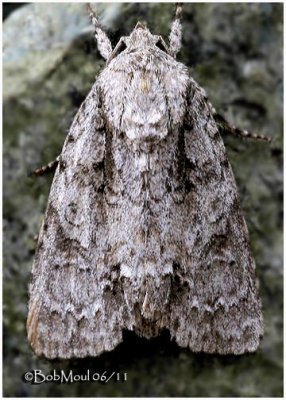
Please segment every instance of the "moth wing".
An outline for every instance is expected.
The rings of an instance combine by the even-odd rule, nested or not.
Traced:
[[[181,346],[208,353],[237,354],[256,351],[263,332],[261,305],[256,285],[255,264],[250,251],[247,227],[239,203],[237,188],[231,168],[227,158],[223,142],[211,113],[204,91],[192,79],[188,96],[188,113],[185,120],[184,142],[186,178],[185,176],[186,194],[184,205],[186,228],[183,233],[183,251],[179,274],[181,295],[174,298],[171,305],[170,328],[171,334]]]
[[[106,223],[105,206],[103,196],[106,130],[102,112],[99,86],[95,84],[76,115],[65,142],[51,188],[46,212],[39,236],[38,245],[32,271],[33,279],[30,289],[29,311],[27,323],[28,338],[37,355],[43,355],[47,358],[64,358],[93,356],[115,347],[121,340],[121,331],[117,312],[120,305],[110,293],[113,285],[109,282],[111,272],[105,264],[104,256],[106,249]]]

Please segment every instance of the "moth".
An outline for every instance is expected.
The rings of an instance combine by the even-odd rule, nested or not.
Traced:
[[[30,288],[29,312],[27,323],[28,339],[36,354],[50,359],[59,358],[63,359],[96,356],[113,349],[122,341],[123,331],[130,330],[145,338],[153,338],[166,329],[178,345],[196,352],[227,354],[239,354],[256,351],[263,333],[261,303],[255,278],[255,263],[251,253],[247,228],[241,209],[236,184],[220,133],[222,130],[240,135],[266,139],[234,127],[218,114],[207,98],[206,93],[190,75],[187,67],[175,59],[181,45],[181,25],[182,5],[177,3],[176,16],[173,22],[168,45],[161,36],[153,34],[139,21],[129,36],[122,37],[114,49],[99,23],[94,11],[89,7],[89,13],[93,23],[99,51],[107,63],[76,115],[57,161],[35,172],[40,173],[57,166],[49,197],[47,208],[40,232],[32,272],[33,278]]]

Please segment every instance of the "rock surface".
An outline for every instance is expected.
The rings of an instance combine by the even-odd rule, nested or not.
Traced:
[[[45,208],[52,177],[33,178],[28,175],[33,169],[52,160],[58,155],[73,117],[104,63],[97,52],[89,22],[83,4],[77,3],[40,4],[35,2],[15,11],[5,20],[3,33],[4,109],[4,285],[3,293],[4,309],[4,396],[11,397],[127,396],[210,397],[282,397],[283,380],[282,245],[282,183],[283,67],[282,63],[283,5],[278,3],[184,4],[183,47],[178,59],[190,67],[194,78],[206,89],[213,104],[231,121],[240,127],[273,137],[272,145],[225,136],[226,147],[237,181],[250,234],[264,310],[265,334],[260,350],[254,355],[220,357],[194,353],[179,348],[170,341],[167,333],[152,341],[143,340],[128,332],[123,344],[114,351],[95,359],[50,362],[38,359],[32,352],[26,339],[27,291],[35,245],[33,238],[37,234]],[[156,3],[96,4],[114,46],[122,35],[128,34],[138,20],[146,20],[151,31],[167,39],[173,11],[172,4]],[[107,384],[88,382],[58,385],[54,383],[35,385],[24,382],[23,375],[34,368],[47,373],[53,369],[83,373],[88,369],[94,372],[127,372],[127,382],[116,382],[112,378]]]

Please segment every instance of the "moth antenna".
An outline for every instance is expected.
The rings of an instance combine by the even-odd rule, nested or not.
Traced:
[[[95,39],[96,37],[98,49],[102,57],[107,60],[110,56],[112,52],[112,46],[110,41],[108,37],[104,31],[102,29],[95,12],[92,8],[90,4],[91,3],[87,3],[86,8],[92,23],[95,29]]]
[[[169,37],[169,41],[170,47],[169,45],[170,54],[175,58],[178,52],[180,51],[182,42],[182,27],[181,23],[182,13],[182,7],[183,3],[176,3],[176,8],[175,19],[172,24],[171,31]]]

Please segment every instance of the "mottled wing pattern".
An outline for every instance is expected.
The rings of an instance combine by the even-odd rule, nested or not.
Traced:
[[[99,89],[96,83],[76,115],[66,140],[51,189],[47,209],[40,233],[36,255],[33,267],[33,281],[30,288],[29,314],[27,324],[29,341],[37,355],[43,355],[48,358],[65,358],[91,356],[113,348],[121,339],[121,330],[119,330],[117,318],[120,306],[107,291],[103,292],[102,286],[109,278],[111,272],[104,265],[106,246],[105,206],[103,197],[105,140],[106,134]]]
[[[236,184],[222,141],[203,90],[191,78],[187,103],[187,112],[184,125],[185,179],[185,187],[186,197],[184,203],[185,225],[182,229],[183,245],[182,257],[176,271],[174,271],[175,276],[174,295],[171,303],[170,330],[171,334],[182,347],[189,347],[194,351],[225,354],[229,353],[238,354],[255,351],[259,344],[259,340],[263,332],[260,300],[257,291],[255,276],[255,264],[250,252],[247,228],[240,208]]]

